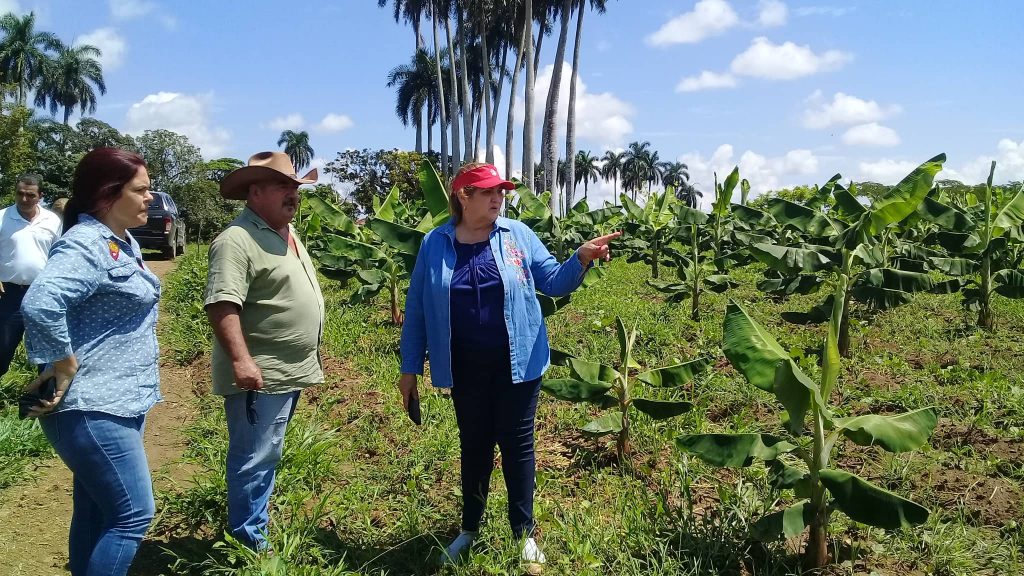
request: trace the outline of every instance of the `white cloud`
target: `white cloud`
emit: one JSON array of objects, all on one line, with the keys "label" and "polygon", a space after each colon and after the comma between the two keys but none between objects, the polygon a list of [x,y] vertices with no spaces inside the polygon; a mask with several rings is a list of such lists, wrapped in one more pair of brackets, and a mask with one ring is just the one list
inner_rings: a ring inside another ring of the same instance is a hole
[{"label": "white cloud", "polygon": [[746,51],[735,57],[731,63],[731,71],[737,75],[756,77],[777,80],[787,80],[838,69],[853,58],[850,54],[836,50],[829,50],[820,54],[814,53],[808,45],[797,45],[791,42],[776,45],[764,37],[756,37]]},{"label": "white cloud", "polygon": [[303,116],[297,113],[293,113],[283,116],[277,117],[271,120],[266,126],[271,129],[276,131],[293,130],[301,130],[305,124]]},{"label": "white cloud", "polygon": [[836,125],[865,124],[879,121],[899,113],[902,109],[897,105],[880,106],[875,100],[865,100],[839,92],[835,93],[831,102],[822,102],[821,91],[817,91],[806,100],[812,105],[804,112],[803,125],[808,128],[821,129]]},{"label": "white cloud", "polygon": [[343,131],[355,125],[349,116],[341,114],[329,113],[316,125],[316,129],[325,132],[338,132]]},{"label": "white cloud", "polygon": [[858,165],[858,174],[854,176],[854,180],[859,181],[870,181],[888,185],[892,185],[897,183],[904,177],[917,167],[919,163],[908,161],[888,159],[884,159],[874,162],[860,162]]},{"label": "white cloud", "polygon": [[19,15],[24,13],[24,8],[20,4],[19,0],[0,0],[0,14],[14,13]]},{"label": "white cloud", "polygon": [[73,42],[75,46],[84,44],[94,46],[101,51],[101,55],[98,59],[104,72],[116,69],[122,64],[126,50],[126,43],[123,37],[119,35],[115,29],[110,27],[105,27],[77,37]]},{"label": "white cloud", "polygon": [[[806,183],[807,177],[818,172],[819,159],[812,151],[805,149],[794,149],[781,156],[775,157],[768,157],[750,150],[744,151],[737,160],[734,155],[733,145],[723,143],[708,158],[697,152],[680,155],[678,160],[688,165],[692,184],[705,195],[700,201],[703,207],[708,207],[714,199],[714,176],[716,172],[720,180],[726,177],[735,166],[739,166],[740,177],[748,180],[751,184],[751,198],[767,191]],[[739,201],[740,191],[737,185],[734,195],[733,201]]]},{"label": "white cloud", "polygon": [[116,20],[124,21],[142,17],[156,9],[156,3],[141,0],[109,0],[109,4],[112,17]]},{"label": "white cloud", "polygon": [[1005,137],[998,142],[995,154],[981,155],[968,162],[956,170],[949,168],[944,169],[940,177],[955,179],[971,184],[977,184],[987,181],[991,162],[995,160],[997,164],[994,176],[994,183],[1004,183],[1012,181],[1024,181],[1024,139],[1019,142]]},{"label": "white cloud", "polygon": [[858,146],[891,147],[900,144],[901,140],[899,136],[893,129],[879,124],[875,122],[860,124],[852,127],[843,134],[842,138],[843,144]]},{"label": "white cloud", "polygon": [[[613,148],[622,144],[634,128],[630,119],[634,113],[633,107],[610,92],[598,93],[590,93],[581,78],[577,78],[576,103],[576,126],[577,148],[581,140],[587,140],[602,148]],[[554,65],[546,65],[536,78],[534,97],[535,101],[534,111],[535,125],[539,130],[543,120],[546,97],[553,73]],[[563,66],[559,95],[558,122],[560,137],[564,139],[566,120],[568,113],[568,97],[572,68],[566,61]],[[525,117],[522,99],[516,98],[516,116],[519,122]]]},{"label": "white cloud", "polygon": [[673,18],[646,39],[648,44],[656,46],[665,46],[683,43],[697,43],[709,37],[721,34],[738,23],[738,16],[726,0],[701,0],[694,5],[694,10]]},{"label": "white cloud", "polygon": [[759,3],[759,10],[758,23],[764,27],[769,27],[782,26],[786,24],[788,16],[788,9],[785,3],[778,0],[761,0]]},{"label": "white cloud", "polygon": [[706,89],[725,88],[735,87],[737,84],[736,78],[729,74],[720,74],[705,70],[700,75],[683,78],[676,87],[676,92],[692,92]]},{"label": "white cloud", "polygon": [[191,143],[199,147],[206,158],[220,157],[225,150],[230,138],[230,133],[224,128],[211,126],[208,118],[212,95],[190,95],[168,92],[160,92],[148,95],[142,100],[131,105],[126,116],[128,133],[137,135],[149,129],[163,129],[170,130],[188,137]]}]

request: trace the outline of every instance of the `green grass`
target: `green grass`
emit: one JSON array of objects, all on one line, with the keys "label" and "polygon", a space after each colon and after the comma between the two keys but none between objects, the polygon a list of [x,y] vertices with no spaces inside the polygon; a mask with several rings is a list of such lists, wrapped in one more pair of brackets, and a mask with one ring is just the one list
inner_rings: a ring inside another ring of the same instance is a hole
[{"label": "green grass", "polygon": [[[275,494],[270,538],[279,554],[270,559],[250,555],[223,537],[223,454],[227,442],[217,399],[198,399],[199,418],[188,428],[189,457],[200,469],[192,483],[160,495],[161,516],[156,527],[178,560],[173,573],[314,574],[517,574],[521,571],[505,513],[506,497],[499,470],[495,471],[482,539],[465,564],[441,570],[435,562],[439,548],[459,531],[458,435],[450,399],[439,391],[422,388],[424,426],[412,426],[401,409],[397,393],[399,335],[383,298],[369,306],[349,306],[347,290],[324,280],[328,314],[324,345],[329,382],[308,392],[286,441],[286,459]],[[996,298],[997,333],[975,331],[955,296],[919,295],[907,306],[881,313],[854,310],[852,358],[845,361],[834,401],[840,415],[902,411],[934,404],[942,417],[933,446],[919,453],[892,455],[870,448],[843,446],[837,464],[928,505],[934,513],[923,527],[890,533],[855,525],[836,514],[831,531],[836,563],[828,573],[1010,574],[1024,571],[1024,531],[1020,526],[1024,451],[1016,452],[1024,429],[1024,360],[1018,338],[1024,331],[1024,304]],[[792,500],[792,495],[771,490],[763,467],[734,470],[713,469],[674,450],[672,440],[681,432],[769,431],[780,427],[775,399],[749,385],[722,361],[718,368],[697,379],[691,392],[644,391],[662,398],[687,397],[695,403],[693,412],[659,423],[637,414],[632,432],[635,456],[631,470],[616,466],[612,441],[586,439],[577,430],[600,411],[543,397],[538,412],[538,478],[536,510],[551,574],[799,574],[798,542],[761,544],[748,538],[749,523]],[[757,266],[735,272],[742,286],[726,295],[705,294],[700,322],[689,320],[689,303],[668,304],[646,284],[649,268],[616,260],[603,282],[574,294],[572,304],[548,320],[552,346],[588,359],[613,362],[619,350],[612,322],[617,315],[639,330],[635,356],[642,365],[656,367],[708,353],[720,359],[721,320],[728,297],[737,299],[815,376],[824,327],[787,325],[779,312],[809,308],[821,295],[775,302],[756,291]],[[195,297],[201,272],[197,269],[173,275],[164,286],[184,304]],[[187,547],[171,528],[176,525],[193,536]],[[195,309],[182,305],[177,314],[192,314]],[[180,337],[170,347],[194,343]]]}]

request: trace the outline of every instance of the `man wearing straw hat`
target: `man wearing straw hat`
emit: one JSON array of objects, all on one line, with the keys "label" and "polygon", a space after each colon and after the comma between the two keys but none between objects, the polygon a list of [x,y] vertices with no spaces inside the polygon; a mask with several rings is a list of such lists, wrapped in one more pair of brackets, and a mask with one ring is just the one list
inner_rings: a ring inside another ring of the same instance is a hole
[{"label": "man wearing straw hat", "polygon": [[290,225],[299,205],[299,186],[317,181],[316,168],[299,179],[288,156],[280,152],[260,152],[250,158],[247,165],[228,174],[219,185],[223,198],[246,201],[242,213],[210,244],[209,269],[204,301],[207,314],[216,336],[212,354],[213,392],[223,396],[229,437],[227,459],[228,522],[231,535],[254,550],[267,550],[268,505],[283,447],[283,438],[302,389],[324,381],[318,351],[324,323],[324,303],[312,261]]}]

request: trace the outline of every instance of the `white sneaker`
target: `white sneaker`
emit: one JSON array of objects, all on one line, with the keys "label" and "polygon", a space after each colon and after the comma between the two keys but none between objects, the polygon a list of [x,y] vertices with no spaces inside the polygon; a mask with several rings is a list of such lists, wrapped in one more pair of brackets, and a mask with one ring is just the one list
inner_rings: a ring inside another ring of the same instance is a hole
[{"label": "white sneaker", "polygon": [[546,562],[546,558],[534,538],[530,537],[525,540],[521,553],[521,557],[524,562],[543,564]]},{"label": "white sneaker", "polygon": [[465,554],[478,536],[478,532],[466,531],[462,531],[449,545],[442,556],[442,564],[454,564]]}]

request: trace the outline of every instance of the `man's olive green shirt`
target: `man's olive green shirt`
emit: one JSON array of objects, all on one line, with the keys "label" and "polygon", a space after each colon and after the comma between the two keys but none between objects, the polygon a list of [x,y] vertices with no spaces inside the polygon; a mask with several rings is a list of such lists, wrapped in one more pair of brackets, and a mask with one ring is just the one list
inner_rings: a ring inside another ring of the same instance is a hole
[{"label": "man's olive green shirt", "polygon": [[[324,302],[314,267],[306,250],[292,230],[298,255],[278,233],[272,229],[254,212],[247,208],[210,244],[209,269],[204,301],[205,306],[219,302],[230,302],[238,305],[242,332],[251,355],[262,372],[264,392],[277,394],[299,390],[324,380],[318,352],[324,324]],[[214,394],[225,396],[241,392],[235,385],[231,359],[218,340],[214,338],[212,365]]]}]

